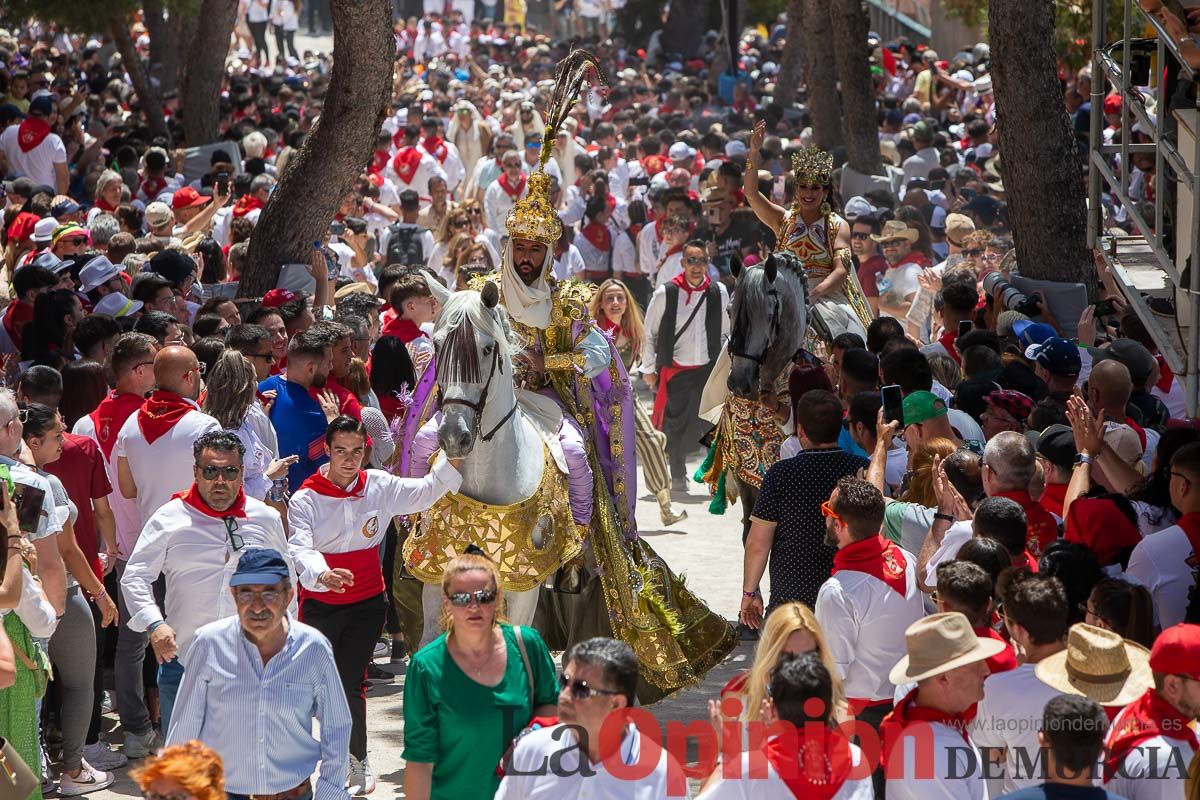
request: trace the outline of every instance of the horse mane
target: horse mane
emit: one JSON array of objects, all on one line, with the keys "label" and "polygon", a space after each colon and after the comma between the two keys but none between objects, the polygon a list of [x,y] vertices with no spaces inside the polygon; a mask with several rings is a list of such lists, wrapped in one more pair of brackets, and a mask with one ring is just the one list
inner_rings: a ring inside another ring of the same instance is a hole
[{"label": "horse mane", "polygon": [[442,307],[435,324],[433,339],[437,354],[437,383],[443,387],[455,383],[481,383],[483,378],[476,331],[494,340],[500,356],[506,362],[518,347],[502,307],[488,309],[482,300],[480,291],[464,290],[453,294]]}]

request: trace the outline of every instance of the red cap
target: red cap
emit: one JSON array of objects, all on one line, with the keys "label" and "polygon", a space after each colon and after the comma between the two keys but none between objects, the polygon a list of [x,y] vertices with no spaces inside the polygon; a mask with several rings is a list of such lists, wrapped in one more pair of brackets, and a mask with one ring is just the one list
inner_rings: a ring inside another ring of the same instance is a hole
[{"label": "red cap", "polygon": [[265,294],[262,300],[262,306],[269,308],[277,308],[288,302],[297,299],[297,295],[288,289],[277,288],[269,291]]},{"label": "red cap", "polygon": [[1156,673],[1182,675],[1200,680],[1200,625],[1180,623],[1164,630],[1155,640],[1151,652],[1149,663],[1151,670]]},{"label": "red cap", "polygon": [[172,196],[172,206],[173,210],[178,210],[207,204],[211,198],[202,196],[192,187],[183,187],[175,192]]},{"label": "red cap", "polygon": [[1104,100],[1104,114],[1109,115],[1121,114],[1122,102],[1122,97],[1117,94],[1108,94]]}]

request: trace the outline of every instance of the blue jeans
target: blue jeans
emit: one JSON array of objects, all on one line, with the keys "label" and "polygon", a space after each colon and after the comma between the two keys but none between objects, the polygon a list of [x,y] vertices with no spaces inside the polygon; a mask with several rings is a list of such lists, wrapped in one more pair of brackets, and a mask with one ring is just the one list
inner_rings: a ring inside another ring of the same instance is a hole
[{"label": "blue jeans", "polygon": [[176,657],[170,661],[164,663],[159,666],[157,679],[158,683],[161,720],[161,729],[165,738],[169,728],[170,720],[175,702],[185,670]]}]

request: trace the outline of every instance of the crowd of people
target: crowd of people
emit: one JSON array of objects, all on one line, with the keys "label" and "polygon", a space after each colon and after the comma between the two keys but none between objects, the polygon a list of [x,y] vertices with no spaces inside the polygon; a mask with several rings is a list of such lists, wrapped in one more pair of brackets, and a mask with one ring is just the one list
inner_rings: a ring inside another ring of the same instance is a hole
[{"label": "crowd of people", "polygon": [[[545,465],[564,464],[558,522],[635,542],[633,457],[621,461],[623,427],[664,526],[687,518],[675,502],[701,479],[714,489],[713,511],[740,499],[745,557],[738,629],[755,656],[709,706],[718,743],[691,773],[701,797],[1176,799],[1195,796],[1200,702],[1200,439],[1179,380],[1099,259],[1102,301],[1063,321],[1045,296],[1017,293],[986,43],[943,57],[926,46],[869,36],[884,175],[849,197],[844,152],[819,150],[804,106],[776,101],[786,21],[745,32],[730,74],[711,81],[715,33],[692,60],[622,37],[617,3],[559,0],[551,32],[531,28],[523,0],[454,2],[396,22],[396,78],[374,149],[307,264],[282,266],[278,287],[251,299],[237,292],[255,227],[328,97],[330,56],[295,50],[295,31],[329,27],[328,2],[243,1],[221,88],[219,142],[186,142],[176,96],[163,97],[169,137],[153,135],[111,38],[8,17],[0,34],[0,171],[4,196],[0,419],[0,521],[9,542],[0,585],[0,736],[41,781],[30,796],[99,792],[134,760],[140,788],[152,799],[322,800],[373,793],[365,688],[404,664],[404,785],[408,798],[661,797],[687,791],[681,759],[631,713],[650,681],[643,647],[613,615],[612,635],[570,636],[556,660],[553,632],[531,626],[538,594],[507,587],[509,567],[473,545],[449,554],[431,579],[412,543],[418,516],[481,479],[463,466],[470,446],[433,435],[454,402],[481,426],[494,371],[475,400],[437,393],[472,370],[455,365],[445,314],[486,334],[488,320],[459,300],[480,290],[482,314],[498,307],[518,355],[522,410],[554,418]],[[602,73],[578,101],[555,108],[556,70],[575,36],[594,53]],[[1086,132],[1091,74],[1063,77],[1065,112]],[[569,596],[583,556],[553,574],[554,591]],[[672,609],[659,610],[663,640],[687,640]],[[129,32],[153,75],[147,26]],[[1147,163],[1134,160],[1142,198],[1155,187]],[[1103,105],[1111,141],[1120,97]],[[610,564],[596,551],[585,568],[604,575]],[[693,640],[733,637],[723,622]],[[684,651],[698,678],[712,665]],[[491,369],[509,356],[498,338]]]}]

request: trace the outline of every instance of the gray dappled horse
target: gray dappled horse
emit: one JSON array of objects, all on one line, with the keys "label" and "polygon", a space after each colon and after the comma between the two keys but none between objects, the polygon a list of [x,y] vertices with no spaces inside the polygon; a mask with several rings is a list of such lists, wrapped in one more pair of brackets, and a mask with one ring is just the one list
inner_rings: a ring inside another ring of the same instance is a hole
[{"label": "gray dappled horse", "polygon": [[727,384],[729,391],[742,398],[757,400],[761,393],[773,391],[776,381],[787,369],[792,358],[802,346],[806,333],[808,318],[808,288],[806,275],[801,261],[789,253],[773,253],[761,264],[744,269],[736,256],[731,262],[731,271],[735,279],[731,308],[731,335],[728,347],[731,363]]}]

